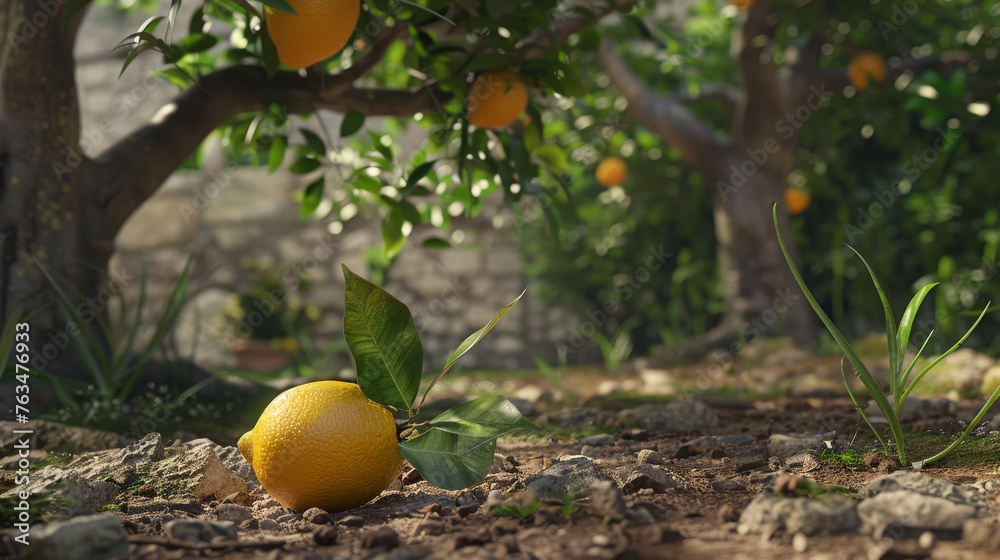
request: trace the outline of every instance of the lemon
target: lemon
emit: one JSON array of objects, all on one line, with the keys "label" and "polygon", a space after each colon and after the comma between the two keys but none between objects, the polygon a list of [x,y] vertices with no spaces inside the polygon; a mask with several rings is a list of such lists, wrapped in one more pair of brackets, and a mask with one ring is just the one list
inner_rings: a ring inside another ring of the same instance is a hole
[{"label": "lemon", "polygon": [[527,106],[529,98],[528,89],[518,75],[507,70],[486,71],[476,78],[470,88],[467,102],[469,123],[481,128],[503,128],[514,123]]},{"label": "lemon", "polygon": [[261,484],[276,501],[296,511],[317,507],[330,511],[341,511],[363,505],[380,494],[399,474],[403,461],[398,449],[395,421],[389,410],[367,398],[356,384],[336,381],[320,381],[297,386],[278,395],[264,410],[253,429],[239,438],[238,449],[252,466]]},{"label": "lemon", "polygon": [[628,167],[625,161],[619,157],[615,156],[609,156],[601,160],[595,171],[595,176],[599,184],[607,188],[616,185],[621,184],[627,178],[628,172]]},{"label": "lemon", "polygon": [[361,7],[361,0],[287,0],[296,15],[264,6],[268,33],[276,47],[279,59],[284,65],[296,68],[303,68],[324,60],[338,53],[345,45],[353,33],[359,18]]}]

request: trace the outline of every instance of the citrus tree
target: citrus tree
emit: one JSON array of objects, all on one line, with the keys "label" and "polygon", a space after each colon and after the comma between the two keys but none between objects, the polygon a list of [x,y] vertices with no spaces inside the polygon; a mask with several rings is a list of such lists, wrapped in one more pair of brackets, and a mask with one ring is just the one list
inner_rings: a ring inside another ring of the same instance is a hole
[{"label": "citrus tree", "polygon": [[[36,332],[80,329],[81,325],[68,325],[38,262],[69,289],[83,318],[103,311],[86,299],[97,292],[113,248],[113,239],[131,213],[195,152],[208,134],[219,129],[274,168],[289,154],[295,157],[290,170],[306,174],[330,162],[336,130],[324,137],[307,132],[301,145],[289,145],[290,118],[328,109],[345,115],[339,136],[352,136],[369,116],[417,117],[433,130],[428,149],[405,159],[376,136],[363,142],[368,152],[362,166],[382,170],[374,175],[361,169],[349,182],[353,195],[383,207],[385,247],[390,256],[401,248],[408,227],[428,220],[429,206],[460,202],[471,213],[479,212],[483,195],[502,187],[509,195],[531,193],[537,168],[520,138],[493,129],[510,123],[502,113],[513,105],[514,117],[526,105],[530,87],[538,96],[569,95],[580,88],[575,69],[562,45],[567,37],[632,2],[561,4],[555,0],[500,2],[494,0],[398,2],[391,0],[282,1],[205,0],[198,5],[189,21],[178,21],[179,0],[122,41],[124,73],[138,56],[162,58],[162,74],[182,90],[153,120],[95,157],[82,157],[76,147],[81,140],[73,50],[77,32],[90,7],[88,0],[1,0],[0,108],[2,179],[0,183],[0,317],[5,323],[19,312],[32,312]],[[303,214],[312,214],[324,196],[325,186],[322,177],[303,188]],[[450,168],[436,168],[434,159],[451,160]],[[260,143],[262,129],[270,131],[266,143]],[[120,39],[109,37],[109,50]]]},{"label": "citrus tree", "polygon": [[[989,145],[997,138],[998,3],[790,2],[776,0],[738,3],[696,2],[680,17],[666,9],[632,12],[642,18],[616,20],[582,34],[578,46],[589,92],[555,110],[546,123],[545,137],[570,156],[560,164],[569,195],[551,200],[548,211],[579,220],[560,231],[558,248],[540,234],[548,228],[526,211],[523,222],[532,272],[552,286],[553,295],[600,319],[611,308],[610,331],[634,318],[684,336],[697,334],[714,321],[719,325],[684,347],[694,350],[723,345],[732,349],[759,336],[786,332],[802,342],[813,338],[811,311],[785,267],[770,221],[771,204],[779,202],[779,221],[810,243],[802,248],[806,273],[815,272],[818,293],[837,317],[849,306],[855,324],[880,321],[881,305],[871,292],[843,279],[865,271],[843,243],[892,258],[873,259],[894,298],[909,299],[912,279],[927,275],[948,283],[958,274],[957,286],[941,291],[935,328],[948,327],[948,317],[971,322],[979,312],[961,316],[973,293],[996,286],[996,274],[984,263],[997,261],[996,210],[982,201],[991,197]],[[630,173],[621,188],[605,189],[606,161],[615,156],[626,158]],[[662,246],[671,256],[652,275],[643,269],[650,250]]]}]

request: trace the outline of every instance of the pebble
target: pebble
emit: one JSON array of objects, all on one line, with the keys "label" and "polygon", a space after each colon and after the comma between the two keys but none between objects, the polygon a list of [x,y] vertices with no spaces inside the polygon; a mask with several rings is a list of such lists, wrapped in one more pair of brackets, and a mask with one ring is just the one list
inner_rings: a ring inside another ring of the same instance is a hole
[{"label": "pebble", "polygon": [[615,483],[611,481],[598,481],[592,485],[588,492],[590,507],[594,515],[602,518],[620,516],[624,515],[626,509],[626,505],[621,492]]},{"label": "pebble", "polygon": [[936,537],[934,533],[930,531],[925,531],[918,537],[918,544],[922,549],[928,550],[932,548],[936,543]]},{"label": "pebble", "polygon": [[647,464],[658,465],[662,464],[663,459],[662,454],[655,450],[649,449],[644,449],[639,451],[637,456],[639,464]]},{"label": "pebble", "polygon": [[613,446],[615,443],[615,437],[611,434],[603,433],[605,434],[597,434],[581,438],[579,442],[582,445],[587,446],[587,445],[595,447],[602,446]]},{"label": "pebble", "polygon": [[339,520],[338,524],[345,527],[360,527],[364,525],[364,520],[361,516],[355,515],[347,515]]},{"label": "pebble", "polygon": [[48,523],[31,529],[29,546],[14,544],[15,557],[25,560],[90,560],[94,558],[108,558],[128,555],[129,549],[128,537],[117,515],[113,513],[107,513]]},{"label": "pebble", "polygon": [[794,534],[792,541],[793,550],[800,554],[804,553],[808,548],[808,538],[804,533],[798,532]]},{"label": "pebble", "polygon": [[296,514],[292,513],[289,513],[278,516],[275,520],[280,523],[285,523],[296,519]]},{"label": "pebble", "polygon": [[221,536],[230,540],[237,540],[236,526],[231,522],[218,522],[202,519],[175,519],[165,524],[164,531],[169,538],[187,542],[210,542],[214,539]]},{"label": "pebble", "polygon": [[216,510],[216,517],[221,521],[228,521],[237,524],[254,517],[247,507],[234,503],[225,503],[218,506]]},{"label": "pebble", "polygon": [[278,532],[283,530],[282,525],[278,522],[272,519],[264,519],[259,522],[259,529],[265,531]]},{"label": "pebble", "polygon": [[362,549],[370,549],[374,548],[393,549],[400,546],[400,542],[399,535],[391,527],[383,526],[368,530],[362,533],[360,539],[360,545]]},{"label": "pebble", "polygon": [[439,536],[445,532],[445,527],[442,522],[434,520],[426,520],[417,524],[414,528],[412,534],[414,536]]},{"label": "pebble", "polygon": [[319,525],[323,525],[330,522],[329,514],[321,508],[314,507],[306,510],[302,513],[303,519],[308,522]]},{"label": "pebble", "polygon": [[592,544],[596,546],[603,547],[607,547],[611,545],[610,539],[605,535],[598,534],[592,537]]},{"label": "pebble", "polygon": [[336,544],[338,535],[336,527],[328,525],[322,525],[313,529],[312,533],[314,541],[320,546],[328,546]]},{"label": "pebble", "polygon": [[592,458],[595,454],[596,450],[593,446],[589,445],[585,445],[581,447],[580,454],[586,457],[590,457]]},{"label": "pebble", "polygon": [[649,525],[655,523],[655,519],[647,508],[640,506],[635,506],[628,509],[625,514],[626,519],[633,525]]},{"label": "pebble", "polygon": [[[260,523],[257,519],[251,518],[252,519],[247,519],[239,523],[237,526],[240,531],[253,531],[258,530]],[[267,521],[272,521],[271,519]]]},{"label": "pebble", "polygon": [[627,494],[633,494],[643,489],[649,489],[656,493],[660,493],[664,492],[669,488],[676,488],[677,484],[671,475],[664,469],[658,466],[646,464],[639,464],[625,480],[622,486],[622,491]]},{"label": "pebble", "polygon": [[250,495],[246,492],[235,492],[223,498],[222,503],[234,503],[243,506],[250,506],[253,500]]}]

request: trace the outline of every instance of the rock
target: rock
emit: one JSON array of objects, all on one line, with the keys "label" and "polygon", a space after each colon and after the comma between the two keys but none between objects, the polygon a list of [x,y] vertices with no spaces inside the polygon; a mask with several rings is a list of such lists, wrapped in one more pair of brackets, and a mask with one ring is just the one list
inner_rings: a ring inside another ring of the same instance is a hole
[{"label": "rock", "polygon": [[737,532],[742,535],[753,533],[770,534],[780,529],[790,534],[801,533],[807,536],[836,534],[854,530],[860,525],[855,502],[842,494],[827,494],[814,498],[797,497],[791,498],[778,496],[768,489],[757,495],[741,514],[737,527]]},{"label": "rock", "polygon": [[663,457],[658,451],[649,449],[643,449],[638,452],[637,459],[640,464],[646,464],[659,465],[663,462]]},{"label": "rock", "polygon": [[650,489],[655,493],[660,493],[664,492],[668,489],[678,487],[677,483],[674,479],[666,470],[659,466],[644,464],[640,464],[631,472],[622,484],[622,491],[627,494],[632,494],[637,492],[642,489]]},{"label": "rock", "polygon": [[799,532],[794,534],[792,541],[792,545],[793,549],[796,553],[801,554],[805,553],[808,548],[808,538],[804,533]]},{"label": "rock", "polygon": [[216,453],[208,445],[200,445],[192,448],[186,452],[177,454],[152,464],[149,470],[150,477],[155,481],[155,486],[160,495],[190,495],[200,500],[226,496],[235,492],[247,492],[248,482],[225,467]]},{"label": "rock", "polygon": [[479,488],[463,491],[456,496],[453,504],[457,507],[473,506],[478,507],[485,499],[485,493]]},{"label": "rock", "polygon": [[986,395],[991,395],[1000,385],[1000,365],[995,365],[985,371],[980,389],[981,394]]},{"label": "rock", "polygon": [[360,537],[360,548],[365,549],[379,548],[388,549],[393,549],[400,546],[400,540],[396,531],[389,527],[384,526],[364,531]]},{"label": "rock", "polygon": [[448,496],[442,495],[432,495],[419,491],[411,494],[405,503],[394,507],[389,510],[389,517],[394,518],[408,517],[413,514],[421,512],[424,508],[435,507],[441,514],[447,514],[454,506],[454,500]]},{"label": "rock", "polygon": [[923,473],[911,471],[899,471],[894,473],[878,477],[869,481],[865,488],[866,497],[874,497],[881,493],[899,490],[910,490],[928,496],[943,498],[955,504],[982,507],[982,503],[976,490],[949,482],[945,480],[935,478]]},{"label": "rock", "polygon": [[969,505],[960,505],[944,498],[922,494],[912,490],[890,490],[865,499],[857,506],[857,513],[867,531],[877,539],[882,537],[888,529],[903,529],[903,534],[889,534],[896,539],[903,538],[910,533],[915,535],[925,530],[944,532],[960,533],[965,520],[975,517],[976,508]]},{"label": "rock", "polygon": [[525,399],[513,397],[508,399],[518,410],[524,417],[533,417],[538,415],[538,409],[536,403]]},{"label": "rock", "polygon": [[[237,526],[238,531],[242,532],[251,531],[256,531],[260,529],[261,522],[254,518],[250,518],[252,519],[247,519],[239,523]],[[272,520],[266,520],[269,521],[274,521]]]},{"label": "rock", "polygon": [[326,524],[330,522],[329,514],[321,508],[314,507],[306,510],[302,513],[303,519],[308,522],[321,525]]},{"label": "rock", "polygon": [[253,515],[247,507],[232,503],[222,503],[216,509],[216,517],[221,521],[226,521],[238,524],[245,520],[253,518]]},{"label": "rock", "polygon": [[19,469],[18,465],[22,459],[26,460],[29,465],[33,465],[39,461],[48,458],[49,454],[45,451],[40,449],[29,449],[26,457],[15,453],[15,454],[0,459],[0,470],[6,470],[15,471]]},{"label": "rock", "polygon": [[[920,386],[942,391],[957,390],[961,391],[978,390],[982,387],[986,372],[992,367],[997,365],[997,360],[969,348],[961,348],[947,356],[923,377],[920,382]],[[989,390],[990,394],[995,389],[995,385]]]},{"label": "rock", "polygon": [[593,514],[598,517],[613,517],[625,515],[626,505],[624,499],[620,490],[615,483],[609,480],[602,480],[594,483],[588,490],[586,494],[589,498],[590,507]]},{"label": "rock", "polygon": [[828,441],[835,438],[835,432],[815,432],[815,433],[790,436],[779,434],[772,434],[767,443],[767,448],[769,455],[783,460],[787,458],[795,455],[807,449],[819,449],[825,447],[824,441]]},{"label": "rock", "polygon": [[593,446],[587,445],[582,446],[579,454],[586,457],[592,458],[596,455],[596,450]]},{"label": "rock", "polygon": [[606,434],[597,434],[581,438],[579,441],[580,445],[597,447],[602,446],[613,446],[616,440],[613,435],[604,433]]},{"label": "rock", "polygon": [[259,529],[263,531],[278,532],[283,530],[282,524],[273,519],[264,519],[259,521]]},{"label": "rock", "polygon": [[317,545],[322,546],[328,546],[336,544],[338,535],[338,531],[335,526],[324,525],[314,528],[312,534],[313,534],[313,538]]},{"label": "rock", "polygon": [[983,519],[969,519],[964,522],[962,534],[964,541],[974,547],[987,550],[1000,551],[1000,519],[987,520]]},{"label": "rock", "polygon": [[719,493],[734,492],[742,492],[746,491],[746,487],[742,484],[730,478],[721,478],[712,481],[711,485],[714,490]]},{"label": "rock", "polygon": [[573,407],[545,413],[538,418],[536,423],[541,426],[553,425],[570,430],[599,425],[604,416],[601,412],[592,408],[584,407]]},{"label": "rock", "polygon": [[416,537],[421,536],[439,536],[445,532],[445,526],[441,521],[433,520],[425,520],[416,525],[413,530],[412,536]]},{"label": "rock", "polygon": [[619,419],[635,424],[639,427],[652,431],[661,432],[680,432],[717,425],[719,417],[708,405],[701,401],[692,399],[684,399],[664,404],[647,404],[620,412]]},{"label": "rock", "polygon": [[13,542],[16,557],[21,560],[101,560],[128,556],[128,536],[116,514],[108,513],[45,524],[32,529],[28,546]]},{"label": "rock", "polygon": [[539,497],[555,495],[560,497],[587,489],[597,482],[606,478],[597,471],[592,459],[586,457],[575,456],[562,459],[546,469],[525,479],[525,484],[528,490]]},{"label": "rock", "polygon": [[237,492],[232,494],[231,494],[222,499],[222,503],[233,503],[238,504],[244,506],[250,506],[253,502],[253,498],[246,492]]},{"label": "rock", "polygon": [[648,509],[642,506],[633,506],[626,511],[625,518],[633,525],[650,525],[656,522],[654,516],[650,513]]},{"label": "rock", "polygon": [[218,537],[230,540],[237,540],[237,533],[235,525],[231,522],[218,522],[198,518],[193,519],[176,519],[168,522],[164,527],[164,531],[169,538],[192,543],[203,542],[209,542]]},{"label": "rock", "polygon": [[[901,422],[944,417],[954,417],[958,410],[957,404],[952,400],[945,398],[921,398],[912,396],[907,398],[899,415]],[[865,412],[872,424],[887,424],[887,421],[875,402],[870,400],[866,407]]]},{"label": "rock", "polygon": [[364,525],[364,520],[361,516],[355,515],[347,515],[336,522],[341,526],[348,527],[360,527]]}]

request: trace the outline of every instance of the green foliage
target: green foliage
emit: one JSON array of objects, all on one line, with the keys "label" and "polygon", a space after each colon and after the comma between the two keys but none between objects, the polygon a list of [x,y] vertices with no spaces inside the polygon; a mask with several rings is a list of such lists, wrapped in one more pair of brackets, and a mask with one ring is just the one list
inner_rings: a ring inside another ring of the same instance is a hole
[{"label": "green foliage", "polygon": [[849,449],[839,452],[829,449],[822,449],[819,455],[820,459],[826,461],[833,462],[854,470],[861,470],[864,468],[863,453],[856,449]]},{"label": "green foliage", "polygon": [[[280,271],[276,269],[264,269],[245,291],[232,296],[227,304],[226,312],[221,319],[236,337],[243,339],[273,340],[288,339],[298,340],[307,337],[309,329],[319,321],[319,309],[315,305],[304,302],[294,294],[290,294],[280,277]],[[310,284],[301,278],[295,292],[306,293]]]},{"label": "green foliage", "polygon": [[398,444],[400,453],[430,483],[449,490],[465,488],[481,481],[492,464],[497,438],[516,430],[538,428],[524,418],[515,406],[502,396],[487,396],[454,406],[428,421],[413,424],[429,391],[469,349],[482,339],[520,299],[523,294],[499,311],[486,326],[469,336],[449,357],[442,371],[429,383],[419,404],[414,406],[420,383],[423,360],[423,350],[410,312],[404,304],[376,285],[356,275],[343,265],[345,281],[345,306],[344,333],[356,366],[359,387],[369,399],[393,409],[407,411],[411,425],[402,431],[409,437]]},{"label": "green foliage", "polygon": [[[910,342],[911,330],[921,303],[935,284],[925,285],[913,296],[897,325],[890,305],[883,289],[874,272],[863,257],[854,251],[868,270],[882,304],[885,318],[890,369],[889,398],[873,377],[854,349],[824,311],[806,286],[799,272],[792,261],[778,227],[777,204],[772,209],[775,230],[784,257],[796,281],[815,312],[846,355],[847,359],[855,369],[857,375],[889,424],[900,463],[905,466],[907,462],[905,444],[899,417],[907,397],[922,377],[943,359],[956,350],[969,336],[989,309],[989,303],[967,333],[949,349],[927,365],[910,381],[910,374],[927,344],[925,340],[908,366],[903,369],[905,354]],[[959,438],[938,454],[919,462],[914,463],[918,466],[931,464],[945,458],[969,435],[990,408],[1000,397],[1000,385]],[[862,418],[873,432],[887,454],[891,453],[889,445],[869,420],[864,411],[866,403],[856,399],[842,367],[843,383],[851,399]],[[934,331],[927,335],[928,341]]]}]

